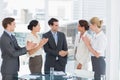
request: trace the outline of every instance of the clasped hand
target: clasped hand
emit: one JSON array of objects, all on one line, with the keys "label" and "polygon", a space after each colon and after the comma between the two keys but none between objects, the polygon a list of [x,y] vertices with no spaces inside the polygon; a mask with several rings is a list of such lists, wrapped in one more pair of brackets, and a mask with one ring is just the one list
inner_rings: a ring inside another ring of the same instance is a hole
[{"label": "clasped hand", "polygon": [[67,51],[61,50],[60,52],[59,50],[59,55],[63,57],[67,55],[69,53]]}]

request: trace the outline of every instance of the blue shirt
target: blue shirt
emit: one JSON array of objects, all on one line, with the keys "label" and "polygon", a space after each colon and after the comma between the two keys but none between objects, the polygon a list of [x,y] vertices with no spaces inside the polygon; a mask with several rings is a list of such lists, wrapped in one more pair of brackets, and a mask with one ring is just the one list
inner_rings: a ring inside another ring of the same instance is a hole
[{"label": "blue shirt", "polygon": [[53,32],[51,31],[55,41],[55,42],[57,46],[58,38],[57,32]]}]

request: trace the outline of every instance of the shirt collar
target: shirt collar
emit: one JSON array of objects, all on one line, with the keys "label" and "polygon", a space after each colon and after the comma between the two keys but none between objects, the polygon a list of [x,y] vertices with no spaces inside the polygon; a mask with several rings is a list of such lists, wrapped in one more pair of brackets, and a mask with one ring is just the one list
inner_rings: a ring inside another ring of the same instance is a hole
[{"label": "shirt collar", "polygon": [[55,32],[51,31],[52,35],[57,34],[57,32]]},{"label": "shirt collar", "polygon": [[13,34],[7,30],[4,31],[10,36]]}]

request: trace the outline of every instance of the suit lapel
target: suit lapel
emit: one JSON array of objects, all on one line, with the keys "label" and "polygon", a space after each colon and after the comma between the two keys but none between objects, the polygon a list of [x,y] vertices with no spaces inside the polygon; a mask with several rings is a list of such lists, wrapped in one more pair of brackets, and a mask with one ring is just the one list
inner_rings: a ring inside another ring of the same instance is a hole
[{"label": "suit lapel", "polygon": [[49,35],[51,40],[56,47],[56,44],[53,36],[51,31],[49,31]]},{"label": "suit lapel", "polygon": [[4,35],[7,37],[10,37],[8,38],[11,44],[16,48],[17,48],[17,41],[15,37],[14,38],[13,40],[10,35],[4,31]]},{"label": "suit lapel", "polygon": [[59,32],[57,32],[58,39],[57,46],[58,48],[59,46],[61,41],[61,37]]}]

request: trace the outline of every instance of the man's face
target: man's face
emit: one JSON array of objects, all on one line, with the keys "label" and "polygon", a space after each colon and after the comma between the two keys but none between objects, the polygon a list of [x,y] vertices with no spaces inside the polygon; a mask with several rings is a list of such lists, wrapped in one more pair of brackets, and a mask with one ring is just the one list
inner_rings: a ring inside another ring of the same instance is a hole
[{"label": "man's face", "polygon": [[50,25],[52,31],[57,32],[59,27],[59,26],[58,22],[53,22],[53,25]]},{"label": "man's face", "polygon": [[12,22],[10,23],[12,24],[8,24],[8,26],[11,32],[13,32],[15,29],[16,25],[14,21]]}]

